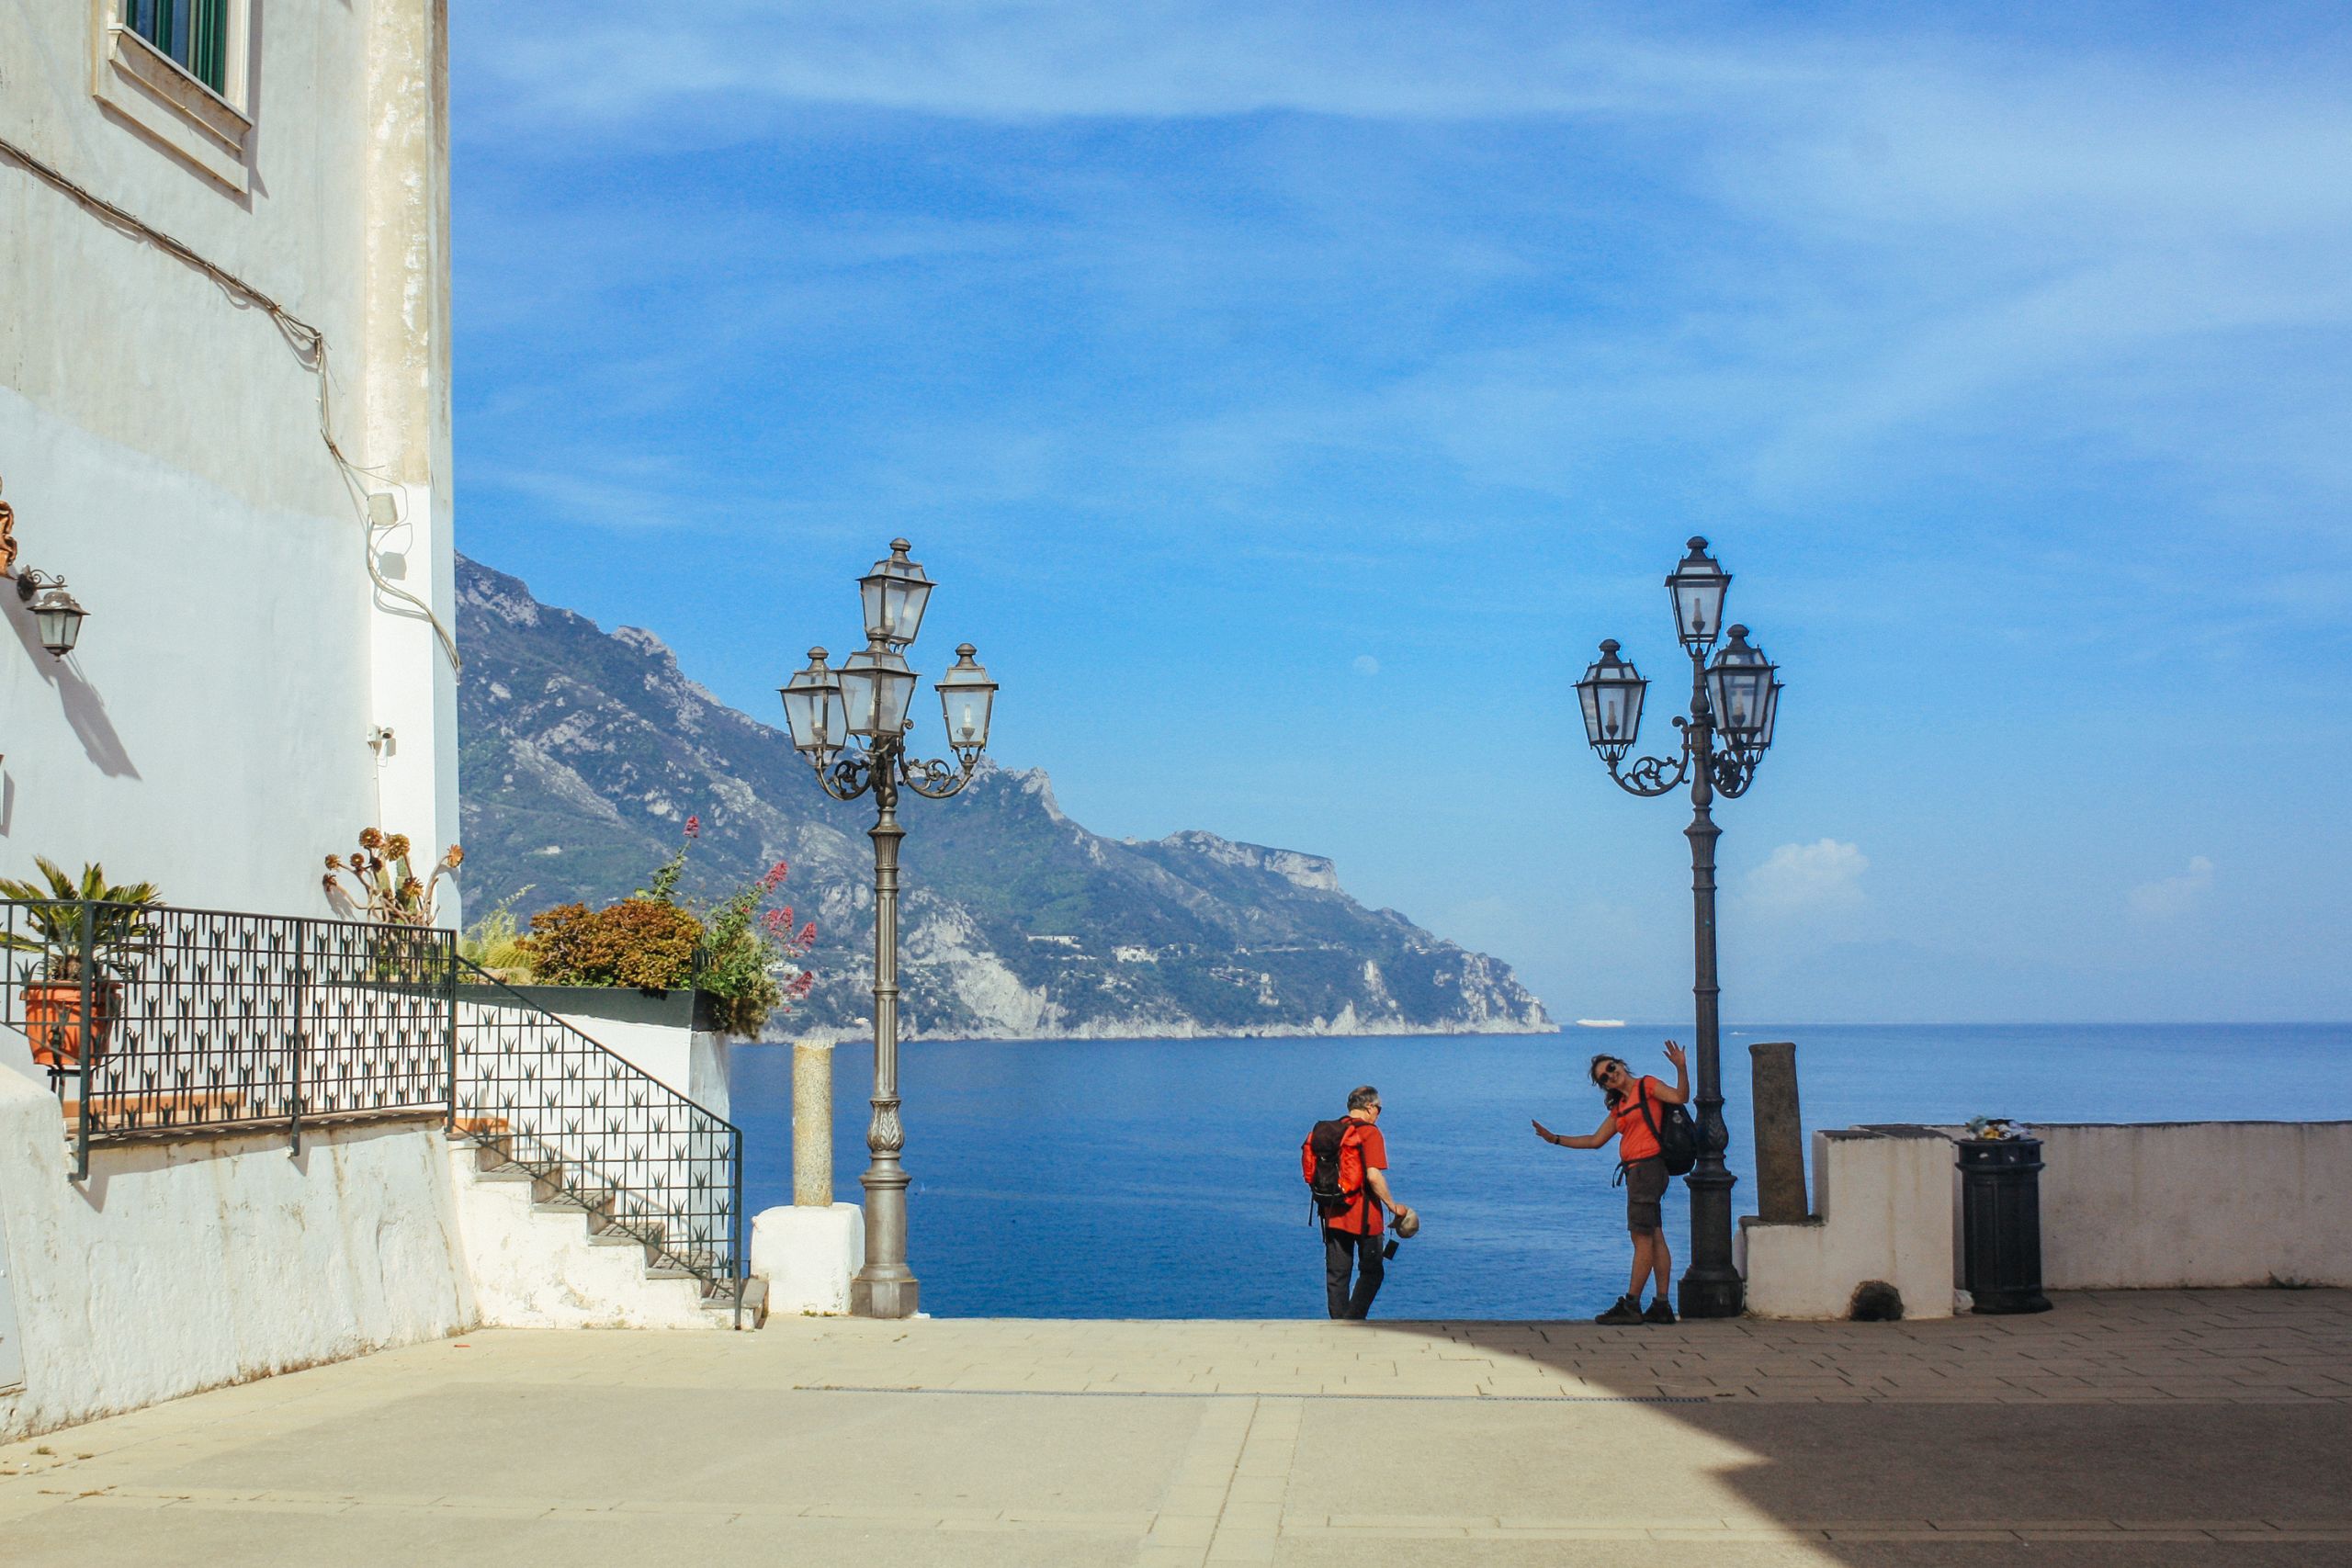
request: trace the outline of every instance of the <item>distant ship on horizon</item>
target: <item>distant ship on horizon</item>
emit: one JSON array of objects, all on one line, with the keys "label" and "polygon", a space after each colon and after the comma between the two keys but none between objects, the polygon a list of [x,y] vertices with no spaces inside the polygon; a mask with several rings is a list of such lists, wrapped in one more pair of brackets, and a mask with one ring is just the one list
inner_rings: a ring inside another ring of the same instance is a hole
[{"label": "distant ship on horizon", "polygon": [[1618,1019],[1578,1019],[1574,1021],[1577,1026],[1588,1028],[1625,1028],[1625,1021]]}]

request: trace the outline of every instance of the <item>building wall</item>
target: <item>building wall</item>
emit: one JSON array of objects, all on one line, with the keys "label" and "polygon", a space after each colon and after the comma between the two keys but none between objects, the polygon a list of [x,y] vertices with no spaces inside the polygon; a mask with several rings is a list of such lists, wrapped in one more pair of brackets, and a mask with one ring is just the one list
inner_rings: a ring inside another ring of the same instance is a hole
[{"label": "building wall", "polygon": [[21,1390],[0,1393],[0,1441],[218,1386],[456,1332],[478,1321],[441,1121],[306,1133],[302,1155],[293,1157],[282,1134],[93,1149],[90,1180],[73,1184],[56,1098],[24,1078],[0,1072],[0,1235],[5,1235],[23,1373]]},{"label": "building wall", "polygon": [[[340,469],[321,437],[320,380],[270,314],[153,240],[107,222],[0,150],[0,497],[14,508],[20,565],[63,575],[90,615],[76,656],[59,663],[40,648],[13,591],[0,593],[10,634],[0,644],[0,874],[23,874],[37,852],[73,866],[98,859],[118,880],[153,879],[179,905],[322,914],[321,860],[372,821],[408,834],[430,853],[456,838],[455,674],[426,621],[371,581],[368,564],[453,621],[447,354],[446,89],[441,0],[359,0],[326,6],[250,6],[243,106],[251,113],[239,186],[153,134],[107,60],[106,0],[0,5],[0,138],[266,295],[323,333],[334,380],[330,428],[361,477]],[[394,525],[370,535],[365,490],[387,492]]]}]

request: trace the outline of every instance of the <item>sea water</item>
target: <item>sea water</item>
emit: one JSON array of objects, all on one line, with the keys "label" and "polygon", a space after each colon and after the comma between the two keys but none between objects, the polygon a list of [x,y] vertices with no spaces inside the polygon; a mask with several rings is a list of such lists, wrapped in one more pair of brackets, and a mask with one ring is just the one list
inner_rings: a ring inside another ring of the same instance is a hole
[{"label": "sea water", "polygon": [[[1593,1132],[1603,1111],[1585,1075],[1589,1055],[1605,1050],[1671,1083],[1661,1043],[1689,1030],[1636,1025],[1546,1035],[917,1043],[901,1049],[911,1263],[932,1314],[1072,1317],[1304,1317],[1323,1314],[1322,1250],[1300,1176],[1299,1145],[1315,1119],[1343,1114],[1347,1090],[1366,1082],[1381,1090],[1394,1195],[1420,1212],[1424,1228],[1389,1265],[1375,1316],[1547,1319],[1597,1313],[1624,1289],[1630,1254],[1612,1153],[1564,1150],[1540,1142],[1530,1120],[1567,1134]],[[1959,1123],[1980,1114],[2046,1122],[2352,1118],[2352,1024],[2305,1025],[1798,1026],[1726,1031],[1722,1055],[1736,1213],[1753,1213],[1747,1044],[1795,1040],[1806,1131],[1877,1122]],[[790,1202],[790,1049],[750,1046],[735,1053],[734,1110],[746,1133],[748,1211]],[[836,1196],[860,1201],[871,1051],[854,1043],[835,1054]],[[1677,1277],[1688,1264],[1688,1198],[1675,1181],[1666,1209]]]}]

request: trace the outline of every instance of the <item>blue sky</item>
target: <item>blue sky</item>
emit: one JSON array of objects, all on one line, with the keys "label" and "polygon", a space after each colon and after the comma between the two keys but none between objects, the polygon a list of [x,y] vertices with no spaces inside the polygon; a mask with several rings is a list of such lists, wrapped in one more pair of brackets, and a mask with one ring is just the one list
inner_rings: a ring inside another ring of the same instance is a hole
[{"label": "blue sky", "polygon": [[2343,791],[2352,754],[2352,25],[2338,7],[1985,6],[887,4],[504,4],[458,6],[454,50],[460,547],[605,622],[653,627],[718,694],[761,717],[809,643],[850,644],[855,575],[899,532],[941,582],[916,662],[929,673],[967,637],[1002,682],[996,754],[1051,771],[1066,808],[1098,831],[1148,837],[1187,827],[1333,856],[1351,892],[1510,960],[1561,1016],[1674,1017],[1688,1010],[1688,867],[1679,807],[1621,796],[1582,743],[1568,688],[1604,635],[1653,676],[1652,750],[1679,679],[1661,578],[1696,531],[1736,575],[1731,608],[1786,671],[1781,742],[1752,794],[1722,810],[1727,1017],[1761,1021],[2352,1018]]}]

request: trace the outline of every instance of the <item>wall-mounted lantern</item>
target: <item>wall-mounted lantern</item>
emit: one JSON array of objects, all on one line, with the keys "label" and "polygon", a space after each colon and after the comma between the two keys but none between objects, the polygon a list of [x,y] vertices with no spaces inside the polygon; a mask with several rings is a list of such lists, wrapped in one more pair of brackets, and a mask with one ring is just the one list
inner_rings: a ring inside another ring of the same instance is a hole
[{"label": "wall-mounted lantern", "polygon": [[30,608],[42,646],[60,660],[74,650],[86,612],[74,599],[62,578],[28,568],[20,572],[16,570],[17,547],[13,536],[14,518],[12,507],[0,501],[0,577],[15,577],[17,597]]},{"label": "wall-mounted lantern", "polygon": [[53,656],[62,660],[73,651],[78,640],[82,622],[88,614],[68,591],[63,579],[28,569],[17,576],[17,597],[29,605],[42,646]]}]

